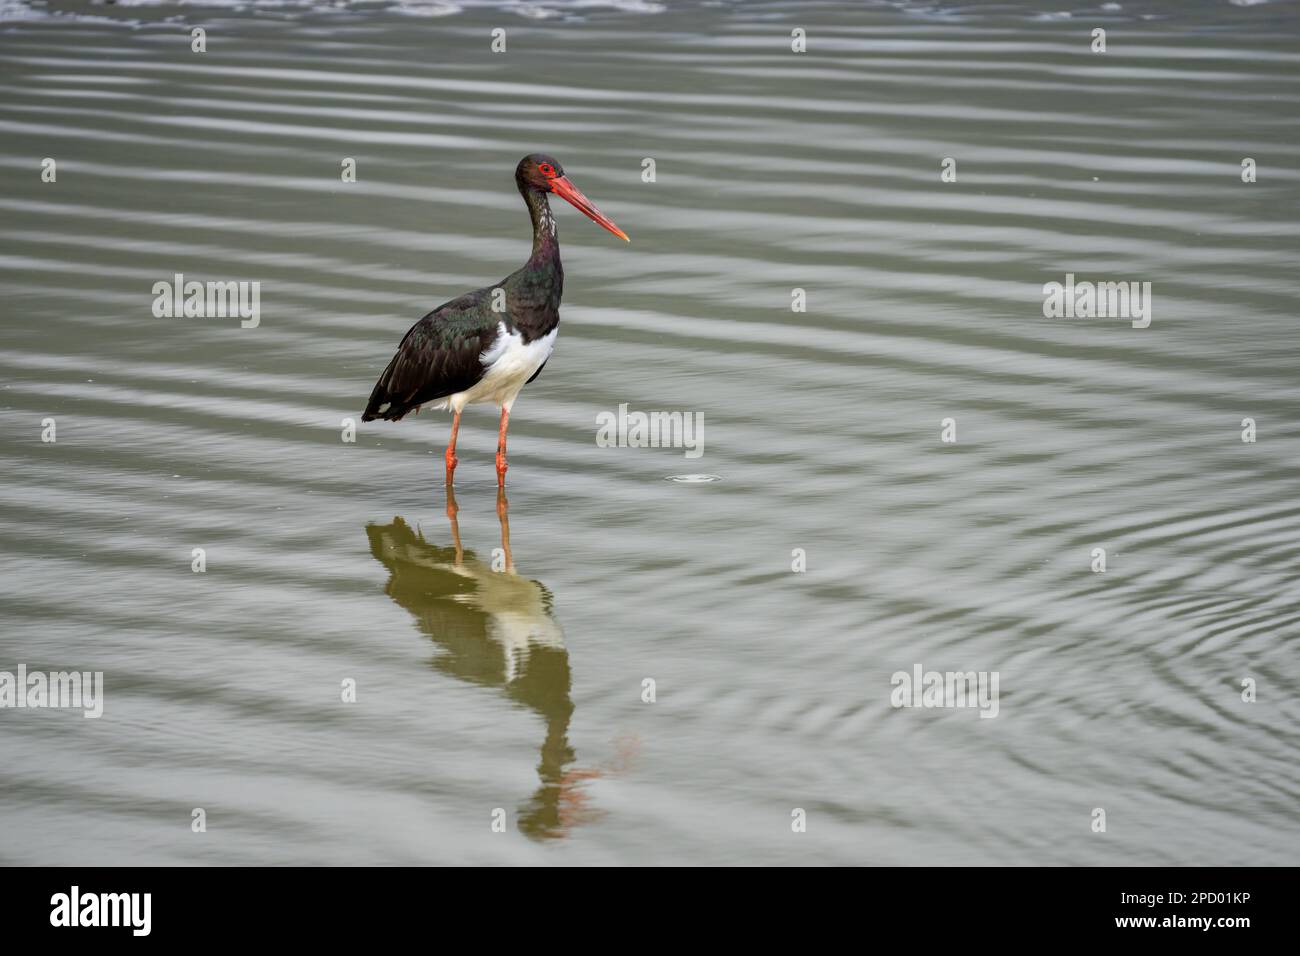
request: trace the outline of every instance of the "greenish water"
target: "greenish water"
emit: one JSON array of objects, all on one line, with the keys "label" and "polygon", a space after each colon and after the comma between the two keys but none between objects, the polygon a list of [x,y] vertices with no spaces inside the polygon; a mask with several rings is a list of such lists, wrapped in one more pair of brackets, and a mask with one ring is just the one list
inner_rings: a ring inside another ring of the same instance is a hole
[{"label": "greenish water", "polygon": [[[1300,14],[1287,3],[977,4],[744,3],[314,5],[0,3],[0,669],[103,671],[105,713],[0,708],[0,863],[475,863],[1286,864],[1297,858],[1300,385],[1296,371]],[[558,349],[512,413],[508,503],[495,495],[493,409],[470,408],[463,422],[453,521],[440,475],[448,419],[437,411],[343,435],[405,330],[424,311],[514,270],[528,254],[527,219],[510,177],[520,155],[545,149],[634,241],[624,244],[557,203],[567,280]],[[179,273],[192,280],[260,281],[260,320],[154,317],[152,286]],[[1045,317],[1043,285],[1079,280],[1151,282],[1151,321]],[[621,406],[703,415],[704,452],[597,445],[597,419]],[[891,675],[923,670],[997,672],[999,709],[891,707]],[[207,52],[190,52],[192,27],[207,29]]]}]

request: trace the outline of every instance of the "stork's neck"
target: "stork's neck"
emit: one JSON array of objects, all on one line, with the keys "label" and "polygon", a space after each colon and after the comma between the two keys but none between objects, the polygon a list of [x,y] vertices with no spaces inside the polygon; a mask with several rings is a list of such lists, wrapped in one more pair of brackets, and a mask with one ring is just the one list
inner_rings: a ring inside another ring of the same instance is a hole
[{"label": "stork's neck", "polygon": [[558,260],[559,248],[556,224],[545,192],[529,188],[522,190],[525,202],[528,207],[533,230],[532,259],[551,258]]}]

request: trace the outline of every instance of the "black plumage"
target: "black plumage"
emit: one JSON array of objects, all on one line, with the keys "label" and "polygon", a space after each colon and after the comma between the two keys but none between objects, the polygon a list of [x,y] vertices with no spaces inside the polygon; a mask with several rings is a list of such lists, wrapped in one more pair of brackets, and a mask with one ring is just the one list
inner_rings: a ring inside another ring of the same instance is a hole
[{"label": "black plumage", "polygon": [[394,356],[376,384],[362,418],[365,422],[378,418],[395,421],[427,402],[440,400],[473,387],[487,371],[480,358],[497,340],[503,316],[482,310],[480,299],[491,297],[491,289],[482,289],[451,301],[423,317],[407,333]]},{"label": "black plumage", "polygon": [[461,411],[467,403],[492,400],[502,408],[496,463],[499,483],[504,484],[506,434],[510,409],[520,390],[539,376],[554,346],[564,279],[555,224],[547,196],[555,192],[601,226],[626,240],[626,234],[605,217],[564,174],[557,160],[541,153],[522,159],[516,169],[516,185],[529,211],[533,234],[532,253],[524,265],[497,284],[462,295],[425,315],[409,329],[374,388],[362,417],[363,421],[378,419],[396,421],[425,404],[442,401],[455,412],[446,459],[448,482],[456,466],[455,447]]},{"label": "black plumage", "polygon": [[[537,167],[546,166],[559,171],[559,163],[549,156],[537,155],[524,158],[516,169],[516,184],[529,210],[534,236],[532,253],[524,265],[499,283],[465,294],[440,306],[413,324],[375,386],[362,419],[398,420],[417,407],[471,389],[487,372],[479,357],[497,342],[503,326],[508,333],[519,331],[525,344],[554,330],[559,324],[559,307],[563,289],[563,273],[555,227],[545,188],[535,182]],[[540,367],[527,381],[532,382],[541,372]],[[493,304],[505,307],[497,312]]]}]

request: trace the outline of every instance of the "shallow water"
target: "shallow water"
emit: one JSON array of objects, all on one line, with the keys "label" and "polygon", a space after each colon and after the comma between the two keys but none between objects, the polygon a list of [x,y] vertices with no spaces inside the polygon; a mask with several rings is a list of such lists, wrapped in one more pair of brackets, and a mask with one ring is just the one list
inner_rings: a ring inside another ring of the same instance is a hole
[{"label": "shallow water", "polygon": [[[1300,384],[1296,371],[1300,20],[1295,4],[854,4],[583,4],[223,5],[28,3],[0,2],[0,534],[0,669],[103,671],[105,711],[0,710],[0,863],[460,863],[1283,864],[1297,861]],[[558,350],[512,414],[508,503],[495,496],[493,409],[466,412],[452,521],[440,476],[447,417],[436,411],[341,438],[408,325],[434,305],[505,276],[527,256],[527,221],[510,176],[519,155],[546,149],[633,239],[630,246],[557,207],[568,280]],[[261,320],[154,318],[151,287],[174,276],[261,282]],[[890,675],[916,667],[998,673],[997,718],[970,708],[892,708]],[[1044,282],[1151,281],[1151,322],[1044,317]],[[620,406],[703,415],[704,450],[597,446],[597,418]],[[189,51],[194,25],[207,28],[208,52]],[[1107,52],[1090,51],[1092,28],[1107,29]],[[790,51],[793,28],[807,30],[807,53]]]}]

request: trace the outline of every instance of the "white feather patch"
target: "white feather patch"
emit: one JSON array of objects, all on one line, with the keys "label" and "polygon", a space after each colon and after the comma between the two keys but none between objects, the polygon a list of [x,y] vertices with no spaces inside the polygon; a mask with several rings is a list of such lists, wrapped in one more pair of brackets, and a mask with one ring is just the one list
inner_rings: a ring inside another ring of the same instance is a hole
[{"label": "white feather patch", "polygon": [[468,390],[451,395],[439,407],[459,412],[468,404],[491,402],[509,410],[526,382],[539,370],[552,353],[558,333],[558,328],[539,338],[525,344],[521,332],[507,330],[505,323],[499,323],[497,337],[492,346],[481,353],[480,360],[487,370],[481,380]]}]

